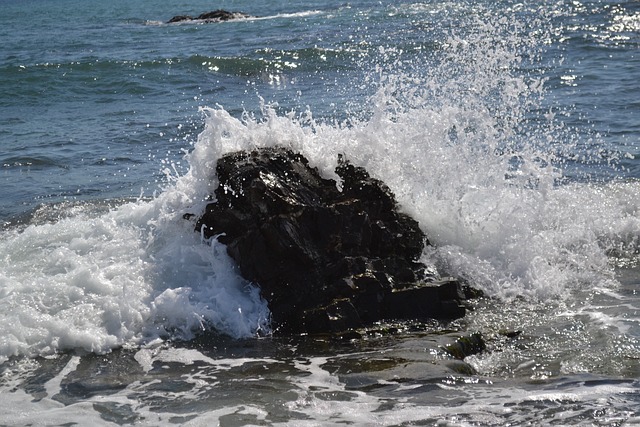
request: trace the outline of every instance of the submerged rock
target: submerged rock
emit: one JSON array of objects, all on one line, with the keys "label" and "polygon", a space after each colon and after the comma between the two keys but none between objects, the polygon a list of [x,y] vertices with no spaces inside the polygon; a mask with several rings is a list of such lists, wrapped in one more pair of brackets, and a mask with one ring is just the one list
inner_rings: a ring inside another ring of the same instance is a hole
[{"label": "submerged rock", "polygon": [[385,184],[369,175],[364,169],[340,158],[335,172],[342,178],[342,191],[334,180],[322,178],[303,156],[282,148],[266,148],[248,152],[237,152],[225,156],[217,162],[218,187],[215,191],[216,201],[207,205],[206,210],[197,222],[196,229],[206,237],[218,236],[218,240],[227,245],[228,254],[237,262],[242,276],[260,286],[262,295],[269,303],[274,329],[279,332],[334,332],[346,330],[384,319],[455,318],[464,316],[465,310],[461,303],[465,298],[460,283],[454,279],[427,282],[426,266],[418,262],[424,246],[430,243],[415,220],[398,211],[395,197]]},{"label": "submerged rock", "polygon": [[187,15],[178,15],[171,18],[167,23],[175,23],[187,21],[193,21],[197,20],[209,23],[216,22],[220,22],[238,19],[248,18],[252,16],[242,12],[230,12],[222,9],[218,9],[210,12],[203,13],[195,17]]}]

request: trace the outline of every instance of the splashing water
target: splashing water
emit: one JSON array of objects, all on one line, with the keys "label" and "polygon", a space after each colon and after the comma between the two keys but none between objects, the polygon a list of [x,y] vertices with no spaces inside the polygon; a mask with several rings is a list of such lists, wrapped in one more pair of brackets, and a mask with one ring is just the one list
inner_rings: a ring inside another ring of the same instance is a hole
[{"label": "splashing water", "polygon": [[213,183],[214,159],[227,152],[264,146],[283,145],[303,153],[325,176],[337,178],[332,171],[338,154],[343,154],[387,183],[396,195],[402,209],[418,220],[436,246],[425,250],[425,259],[436,264],[443,273],[463,277],[492,295],[502,297],[527,296],[544,300],[559,296],[566,298],[572,290],[594,287],[616,288],[610,256],[613,252],[626,259],[637,257],[640,222],[637,214],[640,189],[637,182],[578,183],[565,180],[560,167],[575,149],[574,135],[554,120],[555,114],[538,115],[543,100],[545,80],[534,67],[536,56],[531,44],[541,36],[521,36],[528,29],[503,17],[477,23],[472,34],[463,38],[452,34],[443,45],[437,65],[424,72],[416,69],[425,59],[398,60],[398,51],[380,51],[390,70],[377,69],[377,91],[371,100],[372,111],[367,119],[354,119],[341,124],[314,121],[310,112],[277,116],[275,108],[264,106],[261,120],[247,114],[237,120],[222,109],[207,109],[206,128],[190,156],[193,177],[199,182]]},{"label": "splashing water", "polygon": [[159,338],[191,339],[196,332],[211,328],[235,337],[255,336],[258,332],[269,333],[268,309],[258,290],[238,275],[233,263],[215,241],[203,242],[191,224],[180,218],[183,212],[175,205],[190,196],[173,188],[153,200],[126,203],[104,214],[92,215],[90,202],[85,205],[85,211],[53,223],[33,224],[21,230],[9,230],[2,235],[0,254],[5,266],[0,274],[2,293],[0,358],[15,355],[44,355],[71,349],[100,353],[122,346],[138,345]]}]

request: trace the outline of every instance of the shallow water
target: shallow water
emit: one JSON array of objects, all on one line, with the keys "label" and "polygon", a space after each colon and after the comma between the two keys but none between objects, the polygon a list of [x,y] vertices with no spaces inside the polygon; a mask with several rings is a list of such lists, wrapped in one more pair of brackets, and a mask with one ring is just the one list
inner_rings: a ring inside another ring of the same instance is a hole
[{"label": "shallow water", "polygon": [[[137,350],[118,350],[107,355],[66,356],[5,364],[4,376],[25,380],[16,390],[5,384],[5,395],[11,400],[3,419],[7,424],[80,422],[154,425],[159,424],[201,425],[213,422],[222,425],[330,425],[338,424],[399,425],[503,425],[507,424],[614,425],[639,422],[634,409],[638,403],[638,383],[636,379],[590,373],[542,372],[553,368],[544,364],[558,356],[550,353],[538,360],[508,361],[510,372],[474,373],[464,362],[453,360],[440,347],[456,334],[440,335],[430,329],[417,332],[400,331],[391,336],[372,335],[363,340],[344,341],[316,338],[241,340],[207,337],[184,346],[167,343],[156,343]],[[536,345],[534,337],[521,336],[517,338],[493,338],[489,357],[518,348],[519,354]],[[484,356],[470,363],[481,368]]]}]

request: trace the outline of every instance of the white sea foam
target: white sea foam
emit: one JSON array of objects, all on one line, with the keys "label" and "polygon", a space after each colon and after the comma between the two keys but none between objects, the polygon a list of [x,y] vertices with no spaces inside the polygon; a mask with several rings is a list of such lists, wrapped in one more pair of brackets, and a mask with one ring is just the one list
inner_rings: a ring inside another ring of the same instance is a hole
[{"label": "white sea foam", "polygon": [[79,349],[100,353],[124,345],[134,345],[160,337],[191,338],[196,331],[211,327],[235,337],[253,336],[260,330],[268,332],[268,309],[257,289],[246,282],[236,273],[233,263],[215,241],[205,244],[193,229],[193,224],[181,218],[198,186],[180,194],[177,185],[154,200],[128,203],[105,214],[69,216],[56,222],[29,226],[22,230],[15,229],[4,232],[0,239],[0,259],[4,260],[0,275],[0,358],[16,355],[44,355],[67,349]]},{"label": "white sea foam", "polygon": [[323,12],[319,10],[309,10],[305,11],[296,12],[288,13],[282,13],[273,15],[252,17],[244,18],[247,20],[264,20],[275,19],[298,18],[305,18],[311,16],[322,14]]},{"label": "white sea foam", "polygon": [[[315,123],[308,117],[278,116],[267,107],[263,121],[247,117],[243,120],[233,118],[222,109],[207,109],[207,126],[191,157],[199,162],[196,181],[211,182],[212,160],[227,152],[264,146],[283,145],[304,153],[325,176],[336,178],[333,170],[338,154],[344,154],[355,163],[364,166],[375,176],[384,180],[396,194],[402,209],[417,218],[436,247],[425,250],[425,259],[436,263],[444,273],[464,277],[493,295],[505,297],[523,295],[544,299],[565,294],[573,289],[617,286],[609,260],[612,253],[633,258],[638,249],[640,232],[639,206],[640,184],[634,181],[603,184],[558,184],[559,171],[545,162],[540,163],[538,148],[527,146],[506,156],[499,154],[496,147],[486,148],[488,129],[479,137],[477,131],[451,139],[448,134],[452,128],[463,129],[462,121],[481,120],[468,110],[462,118],[461,112],[424,107],[393,114],[382,111],[366,122],[357,122],[348,127]],[[521,165],[515,170],[512,161],[515,156]]]}]

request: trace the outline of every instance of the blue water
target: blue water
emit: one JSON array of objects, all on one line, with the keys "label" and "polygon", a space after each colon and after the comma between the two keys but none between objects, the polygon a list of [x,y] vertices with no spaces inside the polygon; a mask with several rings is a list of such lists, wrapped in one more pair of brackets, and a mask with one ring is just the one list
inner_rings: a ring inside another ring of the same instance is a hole
[{"label": "blue water", "polygon": [[[162,177],[159,161],[178,159],[202,129],[203,121],[197,108],[221,104],[234,115],[258,109],[259,96],[270,102],[278,102],[281,109],[304,108],[313,100],[314,113],[324,115],[337,111],[344,113],[351,72],[358,68],[351,54],[344,51],[352,42],[356,28],[351,28],[351,14],[344,6],[304,3],[292,7],[284,4],[244,5],[247,12],[272,19],[216,25],[160,25],[175,14],[187,13],[196,14],[212,6],[206,2],[178,6],[153,3],[97,5],[85,2],[28,3],[3,1],[2,56],[1,60],[3,200],[9,200],[0,213],[5,218],[31,208],[37,203],[73,198],[135,196],[153,193]],[[299,12],[301,16],[277,16]]]},{"label": "blue water", "polygon": [[[616,425],[637,423],[640,398],[640,83],[640,2],[514,2],[270,1],[176,2],[144,1],[0,0],[0,425],[173,425]],[[201,211],[216,185],[215,160],[228,151],[281,144],[301,152],[327,177],[332,177],[337,155],[342,153],[391,186],[403,210],[416,218],[435,246],[424,250],[423,259],[441,276],[460,276],[487,294],[463,320],[449,324],[380,326],[400,332],[390,336],[373,329],[364,340],[337,342],[320,337],[269,338],[268,308],[257,288],[240,277],[220,244],[202,241],[182,213]],[[477,331],[486,337],[488,350],[458,363],[441,349],[458,335]],[[195,15],[218,8],[249,13],[252,18],[220,23],[166,23],[173,15]],[[504,331],[522,331],[514,339]]]}]

